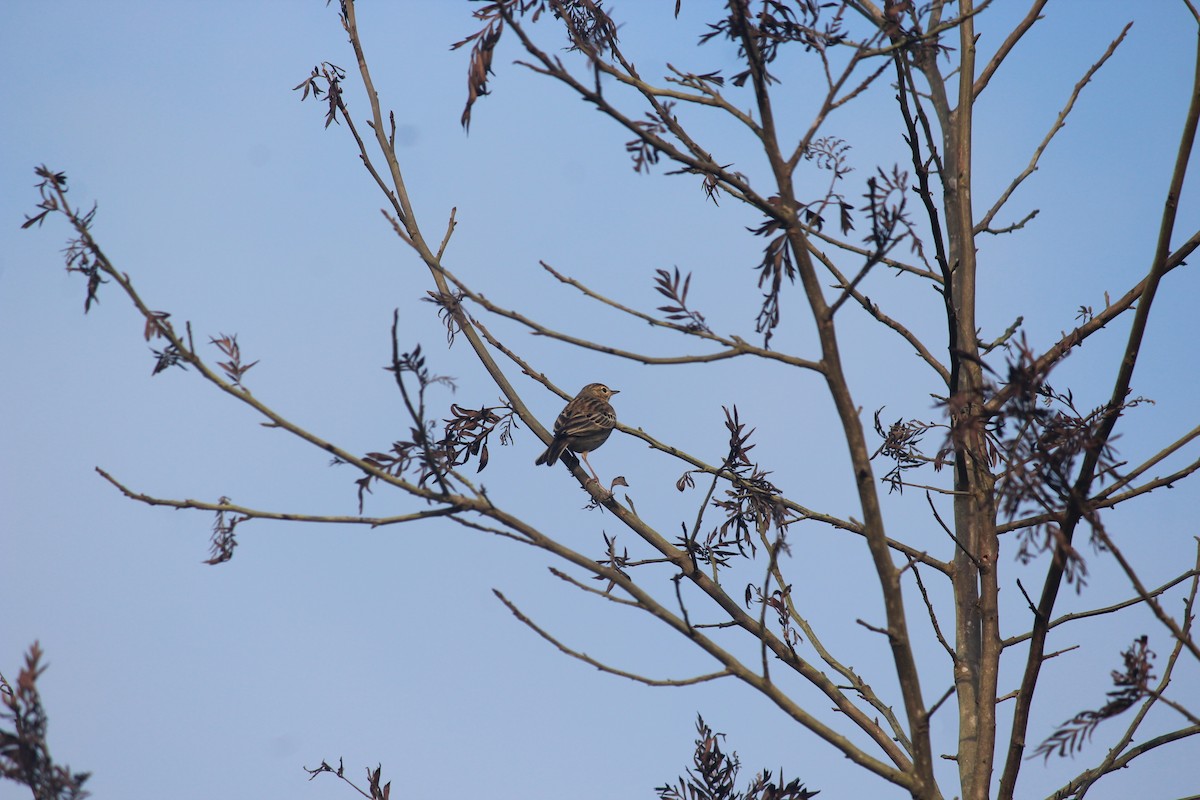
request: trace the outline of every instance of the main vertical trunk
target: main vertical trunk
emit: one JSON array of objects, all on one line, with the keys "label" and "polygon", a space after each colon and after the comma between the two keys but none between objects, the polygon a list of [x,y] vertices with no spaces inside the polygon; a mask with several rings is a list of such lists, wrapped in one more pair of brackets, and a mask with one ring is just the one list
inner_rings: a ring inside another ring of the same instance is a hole
[{"label": "main vertical trunk", "polygon": [[989,795],[995,743],[995,695],[998,646],[996,604],[994,480],[987,457],[985,419],[980,415],[985,386],[976,333],[977,270],[972,197],[972,145],[975,57],[971,2],[963,1],[959,7],[965,18],[959,29],[958,89],[956,107],[942,118],[945,173],[942,177],[948,246],[952,278],[948,287],[953,315],[950,341],[952,372],[950,413],[955,456],[955,483],[954,514],[956,535],[961,545],[954,557],[954,593],[956,609],[956,683],[959,713],[959,743],[958,762],[963,800],[985,800]]}]

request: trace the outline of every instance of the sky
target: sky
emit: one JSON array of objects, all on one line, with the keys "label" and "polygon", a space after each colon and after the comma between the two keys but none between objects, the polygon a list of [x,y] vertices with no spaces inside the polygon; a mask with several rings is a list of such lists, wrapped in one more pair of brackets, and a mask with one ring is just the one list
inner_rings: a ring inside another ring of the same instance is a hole
[{"label": "sky", "polygon": [[[148,507],[124,498],[95,473],[98,466],[143,493],[313,514],[354,514],[355,475],[181,369],[155,376],[138,314],[111,284],[85,317],[83,281],[63,270],[64,223],[18,229],[37,203],[35,166],[66,172],[75,203],[98,206],[94,235],[151,306],[190,323],[197,339],[237,334],[256,398],[352,453],[386,449],[410,424],[387,371],[394,310],[402,346],[421,345],[432,370],[458,383],[431,396],[434,408],[499,402],[464,341],[449,347],[426,293],[429,273],[392,232],[344,125],[323,128],[323,109],[292,91],[320,61],[354,66],[335,8],[313,2],[48,3],[0,5],[0,186],[0,672],[13,680],[29,645],[39,640],[51,667],[40,682],[55,759],[90,772],[94,797],[332,797],[353,796],[326,776],[310,783],[303,768],[343,759],[351,778],[380,763],[398,796],[647,797],[689,765],[697,712],[742,756],[744,780],[762,767],[800,777],[822,796],[900,797],[789,721],[749,688],[726,681],[668,690],[628,682],[564,656],[523,626],[494,597],[497,588],[566,644],[622,668],[665,679],[711,672],[713,663],[649,619],[571,588],[548,573],[548,555],[442,521],[384,528],[247,522],[232,562],[208,567],[209,514]],[[401,163],[426,236],[437,241],[457,209],[446,265],[498,304],[525,309],[549,327],[659,355],[697,352],[699,346],[607,312],[544,273],[541,260],[644,312],[663,304],[651,282],[657,268],[695,273],[689,299],[715,330],[754,339],[760,241],[745,232],[759,219],[729,199],[707,204],[694,178],[632,171],[622,131],[564,90],[518,66],[511,43],[497,53],[492,95],[477,103],[469,136],[460,125],[468,54],[448,47],[476,29],[469,3],[363,4],[364,45],[384,106],[396,112]],[[1052,4],[977,108],[975,207],[980,214],[1026,164],[1077,81],[1131,18],[1136,23],[1000,219],[1041,211],[1026,231],[981,243],[981,338],[992,339],[1021,315],[1030,344],[1041,349],[1074,325],[1079,306],[1101,307],[1136,282],[1148,266],[1189,91],[1196,30],[1182,2]],[[857,515],[833,409],[815,375],[742,361],[662,369],[577,351],[490,319],[495,334],[569,392],[597,379],[616,388],[619,419],[714,462],[725,454],[724,405],[758,430],[754,455],[793,499],[844,516]],[[1154,400],[1122,420],[1121,456],[1136,464],[1196,425],[1195,268],[1170,274],[1158,296],[1133,391]],[[854,620],[882,618],[862,545],[810,523],[794,528],[791,570],[803,606],[827,638],[884,693],[891,693],[883,644]],[[609,514],[582,509],[588,499],[565,472],[532,467],[541,444],[522,427],[479,477],[491,495],[582,552],[601,558],[605,533],[642,552]],[[1050,641],[1053,649],[1081,646],[1050,664],[1029,737],[1038,740],[1079,710],[1101,706],[1121,649],[1146,632],[1163,660],[1170,643],[1147,613],[1090,621]],[[864,414],[936,420],[935,383],[909,349],[854,313],[841,318],[848,370]],[[660,76],[668,62],[697,73],[730,66],[728,45],[693,46],[713,3],[687,2],[677,24],[669,2],[617,4],[623,43],[647,76]],[[1153,587],[1195,559],[1194,487],[1186,482],[1105,519]],[[700,494],[675,492],[680,464],[617,435],[590,459],[602,476],[625,475],[640,513],[669,534],[695,515]],[[851,145],[853,203],[875,167],[904,161],[884,88],[830,117],[826,130]],[[1088,797],[1176,798],[1197,791],[1180,765],[1200,758],[1194,739],[1102,783]],[[1129,324],[1125,319],[1072,356],[1055,375],[1087,409],[1105,400]],[[936,301],[927,288],[877,271],[866,289],[937,342]],[[1105,724],[1076,760],[1026,763],[1022,797],[1044,797],[1105,752],[1124,722]],[[885,498],[890,530],[945,559],[951,554],[918,491]],[[1062,594],[1060,611],[1100,607],[1132,594],[1109,557],[1089,551],[1089,587]],[[807,61],[781,62],[783,125],[800,130],[821,86]],[[753,177],[763,170],[738,129],[697,119],[713,150]],[[775,348],[815,358],[799,291],[789,290]],[[1016,582],[1037,586],[1037,567],[1002,562],[1006,634],[1027,626]],[[1022,9],[999,3],[979,20],[981,52],[992,53]],[[505,364],[509,377],[548,426],[563,402]],[[419,509],[410,499],[377,489],[364,511],[381,516]],[[927,631],[918,655],[939,695],[945,660]],[[1200,219],[1195,189],[1180,202],[1181,241]],[[1200,669],[1182,666],[1176,686],[1194,702]],[[346,92],[357,120],[368,112],[352,73]],[[1182,719],[1157,710],[1148,725],[1177,727]],[[934,736],[949,742],[949,717],[934,720]],[[800,701],[825,708],[809,688],[793,687]],[[650,578],[656,592],[672,591],[666,572]],[[27,795],[0,783],[0,800]],[[1167,465],[1196,459],[1195,444]]]}]

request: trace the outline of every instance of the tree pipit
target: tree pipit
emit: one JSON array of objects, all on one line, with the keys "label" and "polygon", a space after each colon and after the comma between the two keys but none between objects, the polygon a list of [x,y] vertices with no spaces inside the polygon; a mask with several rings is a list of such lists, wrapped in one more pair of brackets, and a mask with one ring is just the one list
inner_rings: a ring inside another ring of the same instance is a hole
[{"label": "tree pipit", "polygon": [[580,456],[596,482],[600,483],[598,476],[588,461],[587,454],[599,448],[609,437],[616,423],[616,415],[608,399],[619,392],[599,383],[591,383],[584,387],[564,408],[554,424],[554,438],[546,451],[537,458],[535,464],[554,465],[566,448]]}]

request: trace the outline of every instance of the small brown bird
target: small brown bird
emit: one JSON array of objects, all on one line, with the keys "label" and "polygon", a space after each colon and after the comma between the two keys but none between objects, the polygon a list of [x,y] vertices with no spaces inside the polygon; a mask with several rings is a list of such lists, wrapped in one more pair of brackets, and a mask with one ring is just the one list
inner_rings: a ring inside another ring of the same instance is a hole
[{"label": "small brown bird", "polygon": [[566,448],[580,456],[598,484],[599,478],[587,459],[587,454],[599,448],[609,437],[616,423],[615,413],[608,399],[619,392],[599,383],[592,383],[585,386],[564,408],[554,424],[554,438],[547,450],[536,459],[535,464],[554,465]]}]

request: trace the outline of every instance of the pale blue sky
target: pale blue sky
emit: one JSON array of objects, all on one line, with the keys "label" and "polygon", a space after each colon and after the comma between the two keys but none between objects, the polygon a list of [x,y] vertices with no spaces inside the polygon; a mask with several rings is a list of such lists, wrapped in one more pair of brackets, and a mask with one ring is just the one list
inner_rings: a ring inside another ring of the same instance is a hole
[{"label": "pale blue sky", "polygon": [[[895,797],[740,684],[649,690],[567,659],[520,625],[491,595],[495,586],[569,644],[617,666],[668,679],[711,671],[713,664],[657,624],[573,591],[548,575],[546,555],[439,521],[383,530],[248,522],[232,563],[206,567],[209,515],[149,508],[124,499],[93,472],[98,465],[142,492],[309,513],[353,514],[355,476],[314,449],[260,426],[255,415],[178,369],[153,378],[140,320],[112,285],[85,318],[83,281],[62,271],[63,224],[17,230],[36,202],[34,166],[66,171],[76,203],[99,202],[95,236],[151,306],[191,321],[198,339],[235,332],[254,367],[246,384],[276,410],[354,452],[382,449],[408,431],[386,364],[392,309],[400,308],[402,344],[422,343],[433,370],[459,378],[459,393],[434,397],[434,405],[495,403],[497,395],[462,344],[449,351],[425,295],[429,276],[378,214],[382,202],[342,128],[322,129],[322,109],[290,90],[321,60],[353,66],[334,8],[318,2],[45,3],[0,5],[0,343],[0,669],[12,678],[29,643],[40,639],[51,666],[42,681],[54,756],[93,775],[95,797],[348,797],[326,779],[309,784],[300,768],[342,756],[352,775],[381,761],[399,797],[646,797],[688,765],[697,710],[741,753],[746,777],[763,766],[801,777],[823,797]],[[451,206],[459,212],[447,266],[502,305],[530,307],[546,325],[656,353],[697,352],[698,346],[604,313],[541,272],[539,258],[645,311],[662,304],[650,281],[659,267],[695,271],[691,299],[715,329],[751,338],[759,296],[751,269],[762,243],[744,232],[757,219],[730,201],[706,205],[694,179],[632,173],[619,130],[562,89],[513,65],[514,49],[498,53],[493,95],[478,103],[469,138],[457,122],[465,96],[466,54],[448,45],[475,29],[466,2],[365,3],[359,14],[378,90],[401,125],[405,174],[428,237],[439,238]],[[1123,293],[1148,266],[1189,87],[1196,27],[1179,2],[1054,2],[978,107],[976,209],[982,213],[1044,135],[1074,84],[1131,17],[1130,37],[1080,100],[1067,126],[1001,219],[1042,211],[1029,231],[981,245],[983,339],[993,338],[1021,313],[1035,348],[1073,326],[1075,309]],[[856,515],[830,406],[816,377],[738,362],[666,372],[570,350],[498,322],[493,330],[570,391],[596,379],[617,387],[620,419],[714,461],[725,451],[721,406],[735,404],[760,433],[755,454],[797,502]],[[1172,273],[1160,293],[1133,391],[1157,401],[1126,418],[1121,453],[1135,463],[1197,424],[1195,268]],[[891,690],[883,644],[853,621],[880,617],[862,546],[815,526],[798,526],[792,575],[815,622],[882,693]],[[562,472],[532,468],[540,444],[523,428],[513,448],[494,448],[482,481],[494,496],[584,552],[601,557],[601,531],[620,533]],[[1085,624],[1050,645],[1084,645],[1048,668],[1031,740],[1081,709],[1100,706],[1119,650],[1144,631],[1165,657],[1163,632],[1145,615]],[[936,419],[929,393],[938,388],[907,349],[847,312],[843,340],[863,412]],[[1193,559],[1195,486],[1187,484],[1109,522],[1155,586]],[[691,46],[708,3],[685,2],[684,36],[672,37],[671,2],[618,4],[624,43],[650,77],[667,61],[700,72],[728,65],[729,48]],[[642,515],[671,533],[700,498],[673,490],[682,467],[617,436],[591,459],[602,475],[625,474]],[[854,203],[872,167],[905,157],[882,90],[831,118],[827,130],[852,144]],[[1112,779],[1088,797],[1178,797],[1196,786],[1177,766],[1200,758],[1197,742]],[[1087,344],[1057,375],[1087,408],[1103,400],[1128,326],[1125,321]],[[868,292],[937,341],[933,292],[878,272]],[[1041,798],[1105,751],[1123,723],[1109,723],[1075,762],[1027,763],[1023,796]],[[923,496],[888,497],[891,532],[948,558],[948,543],[930,526]],[[1089,552],[1093,584],[1080,596],[1064,592],[1061,611],[1104,605],[1131,594],[1107,560]],[[813,355],[797,292],[787,296],[776,347]],[[737,130],[705,128],[713,148],[750,175],[760,169]],[[1037,584],[1036,570],[1002,562],[1010,634],[1026,623],[1014,580]],[[990,54],[1024,4],[1000,3],[980,21],[980,50]],[[549,425],[562,403],[510,369],[509,374]],[[416,506],[383,490],[368,499],[367,512],[384,516]],[[945,663],[931,637],[921,658],[936,671],[925,692],[940,695]],[[805,121],[808,79],[795,61],[795,125]],[[1179,219],[1185,236],[1200,220],[1196,191],[1186,192]],[[362,120],[367,108],[350,76],[350,109]],[[828,703],[799,687],[796,696],[822,710]],[[1187,664],[1180,685],[1196,687],[1197,665]],[[0,783],[0,798],[24,796]]]}]

